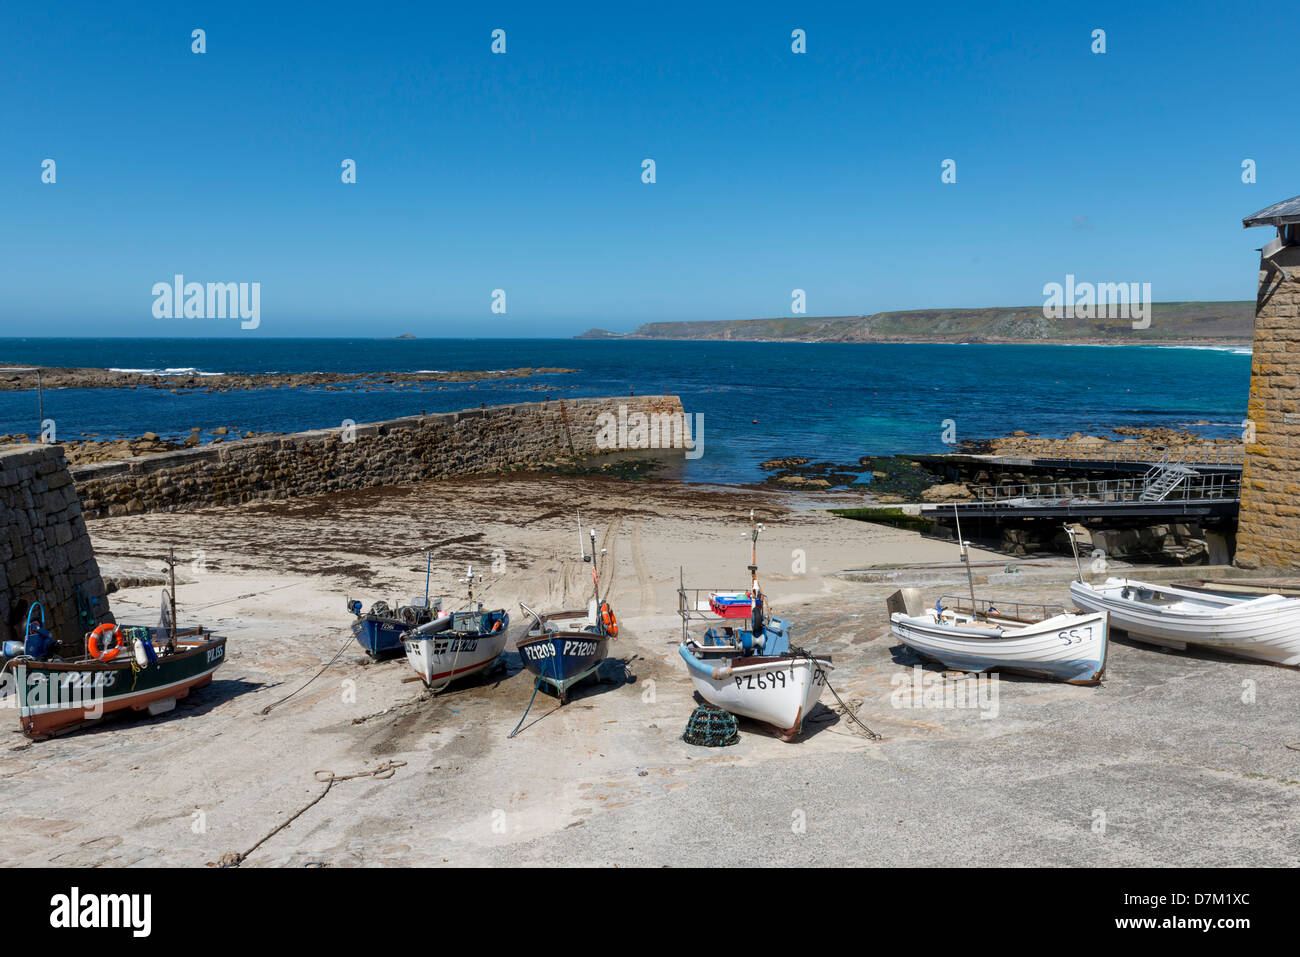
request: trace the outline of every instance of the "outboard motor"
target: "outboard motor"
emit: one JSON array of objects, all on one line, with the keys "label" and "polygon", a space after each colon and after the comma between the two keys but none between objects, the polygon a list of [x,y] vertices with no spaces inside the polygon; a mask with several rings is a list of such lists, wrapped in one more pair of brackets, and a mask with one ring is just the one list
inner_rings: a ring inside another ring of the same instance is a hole
[{"label": "outboard motor", "polygon": [[[47,658],[59,644],[45,627],[44,607],[38,602],[33,602],[28,612],[24,628],[24,637],[22,641],[6,640],[0,649],[5,657],[15,657],[23,655],[38,659]],[[40,619],[39,623],[32,620],[32,612],[40,609]]]}]

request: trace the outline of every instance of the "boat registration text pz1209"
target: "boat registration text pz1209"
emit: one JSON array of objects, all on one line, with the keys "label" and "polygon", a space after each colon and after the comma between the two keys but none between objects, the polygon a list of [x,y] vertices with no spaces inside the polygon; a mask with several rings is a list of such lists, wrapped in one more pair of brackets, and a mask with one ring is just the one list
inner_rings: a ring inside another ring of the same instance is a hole
[{"label": "boat registration text pz1209", "polygon": [[[565,640],[562,655],[570,657],[581,657],[595,654],[597,649],[597,643],[593,641],[581,641]],[[556,653],[552,642],[524,646],[523,650],[529,658],[536,661],[555,657]]]}]

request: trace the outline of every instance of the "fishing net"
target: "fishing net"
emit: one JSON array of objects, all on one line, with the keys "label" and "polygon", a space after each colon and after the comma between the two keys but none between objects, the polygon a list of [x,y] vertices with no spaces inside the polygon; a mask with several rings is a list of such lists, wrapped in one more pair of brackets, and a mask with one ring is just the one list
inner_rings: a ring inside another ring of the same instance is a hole
[{"label": "fishing net", "polygon": [[736,717],[725,710],[707,705],[696,707],[689,719],[682,739],[692,745],[708,747],[719,747],[733,745],[739,741],[738,724]]}]

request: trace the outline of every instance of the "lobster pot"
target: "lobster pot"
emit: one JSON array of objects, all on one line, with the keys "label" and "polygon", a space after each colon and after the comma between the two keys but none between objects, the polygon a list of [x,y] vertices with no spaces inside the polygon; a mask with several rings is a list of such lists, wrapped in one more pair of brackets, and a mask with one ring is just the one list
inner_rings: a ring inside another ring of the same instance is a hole
[{"label": "lobster pot", "polygon": [[738,722],[735,716],[729,712],[719,708],[704,705],[695,708],[688,721],[682,740],[689,744],[707,747],[731,746],[739,741]]}]

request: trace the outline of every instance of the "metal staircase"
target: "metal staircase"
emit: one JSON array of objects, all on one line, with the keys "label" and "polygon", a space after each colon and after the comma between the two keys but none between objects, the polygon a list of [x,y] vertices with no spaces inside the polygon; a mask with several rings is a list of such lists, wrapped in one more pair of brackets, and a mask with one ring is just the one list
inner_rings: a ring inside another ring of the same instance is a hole
[{"label": "metal staircase", "polygon": [[1137,500],[1148,503],[1165,501],[1171,493],[1190,478],[1199,475],[1197,470],[1182,464],[1182,456],[1175,458],[1169,452],[1145,474],[1142,490]]}]

